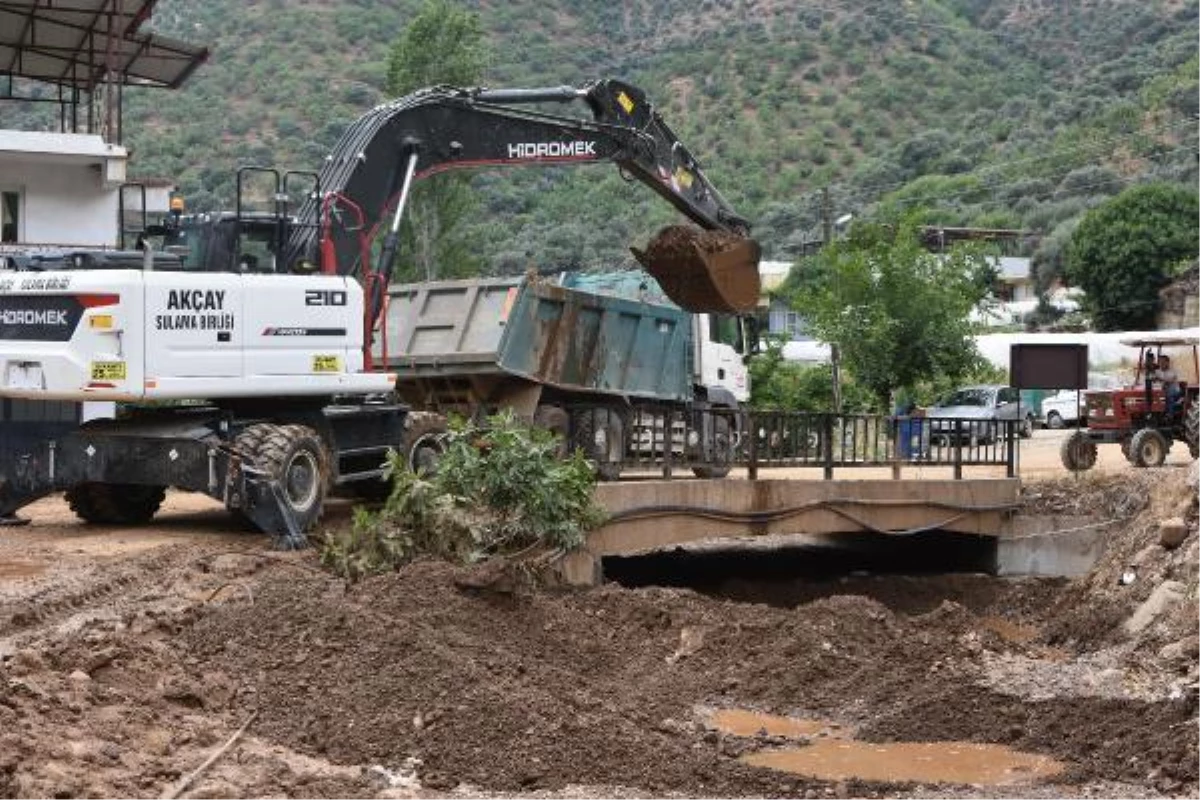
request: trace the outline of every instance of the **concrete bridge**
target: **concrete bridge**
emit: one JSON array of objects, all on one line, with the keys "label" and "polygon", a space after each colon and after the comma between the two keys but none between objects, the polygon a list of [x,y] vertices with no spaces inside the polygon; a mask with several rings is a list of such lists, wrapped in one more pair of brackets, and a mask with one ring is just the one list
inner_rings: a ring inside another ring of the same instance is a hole
[{"label": "concrete bridge", "polygon": [[1086,569],[1094,555],[1096,531],[1047,546],[1042,533],[1079,524],[1080,520],[1018,518],[1020,480],[1012,478],[948,480],[798,480],[794,479],[656,480],[600,484],[596,490],[597,501],[609,514],[607,522],[590,534],[584,548],[565,557],[559,570],[568,584],[584,586],[600,582],[604,557],[644,555],[695,543],[784,537],[788,543],[841,547],[869,547],[868,542],[934,532],[990,539],[997,549],[993,571],[1003,574],[1073,574]]}]

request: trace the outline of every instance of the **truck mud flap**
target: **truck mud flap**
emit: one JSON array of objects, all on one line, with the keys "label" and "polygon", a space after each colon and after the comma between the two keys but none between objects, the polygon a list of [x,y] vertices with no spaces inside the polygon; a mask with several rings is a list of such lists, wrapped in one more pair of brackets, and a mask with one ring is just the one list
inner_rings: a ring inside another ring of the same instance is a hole
[{"label": "truck mud flap", "polygon": [[701,231],[682,224],[665,227],[653,238],[644,251],[630,248],[636,259],[657,281],[667,296],[685,310],[701,313],[732,313],[754,311],[760,294],[759,262],[762,250],[756,241],[725,231]]}]

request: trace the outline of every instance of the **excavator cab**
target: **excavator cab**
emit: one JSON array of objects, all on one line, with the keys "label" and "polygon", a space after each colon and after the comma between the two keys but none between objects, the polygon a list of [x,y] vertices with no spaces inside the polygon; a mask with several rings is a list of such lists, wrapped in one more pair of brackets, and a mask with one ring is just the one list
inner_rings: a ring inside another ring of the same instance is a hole
[{"label": "excavator cab", "polygon": [[154,226],[147,232],[151,237],[160,233],[159,249],[180,257],[183,271],[210,272],[275,273],[279,265],[276,256],[278,249],[278,220],[270,214],[247,214],[240,217],[232,213],[184,215],[158,231]]}]

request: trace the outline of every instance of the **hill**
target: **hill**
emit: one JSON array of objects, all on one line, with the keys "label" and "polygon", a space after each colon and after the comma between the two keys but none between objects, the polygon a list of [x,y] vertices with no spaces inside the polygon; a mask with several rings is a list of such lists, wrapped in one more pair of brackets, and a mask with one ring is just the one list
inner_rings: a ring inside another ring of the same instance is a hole
[{"label": "hill", "polygon": [[[769,258],[790,259],[819,234],[819,192],[830,187],[837,213],[866,214],[881,206],[913,211],[932,224],[1031,228],[1055,239],[1082,211],[1134,182],[1155,179],[1196,184],[1197,2],[1187,1],[928,0],[922,3],[761,0],[634,0],[618,4],[587,0],[478,2],[466,5],[479,14],[492,53],[486,82],[497,87],[578,84],[603,76],[619,76],[643,88],[733,205],[752,220]],[[235,167],[243,163],[315,169],[351,119],[382,99],[387,51],[418,3],[357,0],[212,0],[202,3],[162,0],[151,28],[211,46],[212,57],[181,91],[127,93],[126,129],[136,174],[174,177],[197,210],[232,204]],[[610,168],[510,172],[475,177],[482,208],[473,236],[491,271],[521,270],[530,263],[589,268],[632,263],[624,249],[674,217],[672,211],[640,186],[629,186]]]}]

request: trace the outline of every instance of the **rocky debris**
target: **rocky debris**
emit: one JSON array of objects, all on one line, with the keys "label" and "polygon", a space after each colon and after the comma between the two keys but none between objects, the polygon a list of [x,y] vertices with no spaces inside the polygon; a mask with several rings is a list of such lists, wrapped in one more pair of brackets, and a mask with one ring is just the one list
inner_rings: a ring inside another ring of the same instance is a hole
[{"label": "rocky debris", "polygon": [[1194,661],[1200,658],[1200,636],[1193,635],[1168,644],[1163,646],[1158,654],[1161,659],[1170,662],[1185,662]]},{"label": "rocky debris", "polygon": [[1159,542],[1164,548],[1173,549],[1179,547],[1191,533],[1191,528],[1182,517],[1174,517],[1159,522]]},{"label": "rocky debris", "polygon": [[1178,581],[1167,581],[1156,586],[1150,596],[1139,606],[1131,617],[1125,623],[1125,630],[1132,635],[1143,631],[1163,614],[1173,610],[1182,602],[1186,587]]}]

